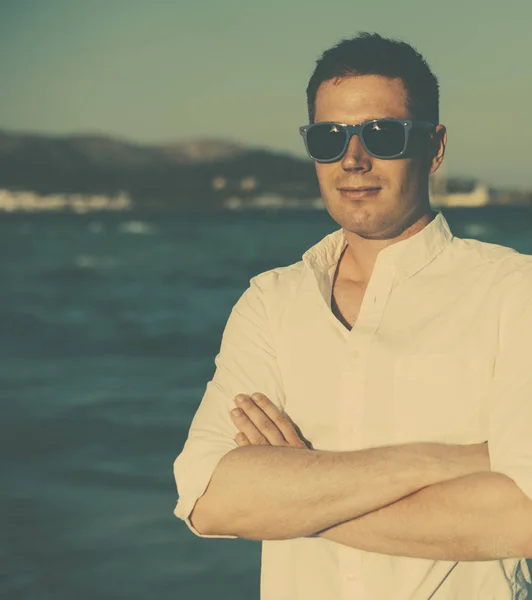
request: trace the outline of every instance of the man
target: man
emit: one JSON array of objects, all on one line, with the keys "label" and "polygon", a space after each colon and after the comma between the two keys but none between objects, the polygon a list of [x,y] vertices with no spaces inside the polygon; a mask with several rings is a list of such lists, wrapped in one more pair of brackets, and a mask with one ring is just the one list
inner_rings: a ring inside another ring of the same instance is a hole
[{"label": "man", "polygon": [[[309,155],[313,158],[325,207],[341,227],[309,249],[298,263],[257,275],[235,305],[225,328],[213,378],[209,381],[182,452],[173,465],[180,500],[174,512],[197,536],[262,540],[261,600],[472,600],[521,600],[531,597],[526,557],[532,557],[532,372],[529,348],[532,331],[532,257],[502,246],[454,237],[442,213],[430,211],[428,177],[443,161],[447,133],[438,115],[438,83],[425,61],[410,45],[366,33],[324,52],[307,86],[310,125],[301,129]],[[237,399],[243,413],[232,414]]]}]

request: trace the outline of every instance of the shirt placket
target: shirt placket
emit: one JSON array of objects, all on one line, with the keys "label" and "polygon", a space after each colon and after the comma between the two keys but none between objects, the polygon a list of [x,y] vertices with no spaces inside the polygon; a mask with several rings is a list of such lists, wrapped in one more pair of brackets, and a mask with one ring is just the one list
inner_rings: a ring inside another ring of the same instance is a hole
[{"label": "shirt placket", "polygon": [[[342,376],[342,399],[339,418],[341,425],[342,447],[347,450],[355,450],[367,447],[364,424],[364,407],[367,402],[377,400],[366,398],[366,383],[368,359],[374,337],[382,318],[393,284],[396,271],[392,264],[381,264],[376,264],[362,303],[357,320],[346,338],[346,351]],[[373,600],[368,596],[364,580],[363,552],[357,549],[339,545],[338,549],[339,567],[343,600]]]}]

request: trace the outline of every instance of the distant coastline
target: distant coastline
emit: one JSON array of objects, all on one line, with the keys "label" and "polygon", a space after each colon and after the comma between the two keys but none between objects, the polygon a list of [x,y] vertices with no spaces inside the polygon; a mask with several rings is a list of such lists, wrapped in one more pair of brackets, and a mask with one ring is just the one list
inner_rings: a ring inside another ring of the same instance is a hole
[{"label": "distant coastline", "polygon": [[[312,161],[264,149],[250,148],[221,140],[198,140],[171,145],[141,145],[105,136],[68,136],[58,137],[0,131],[0,212],[69,211],[79,213],[99,211],[127,211],[138,209],[161,212],[198,211],[234,211],[265,208],[277,210],[286,209],[324,210]],[[501,190],[490,188],[475,179],[434,176],[431,180],[431,203],[436,207],[503,205],[532,206],[532,191]]]}]

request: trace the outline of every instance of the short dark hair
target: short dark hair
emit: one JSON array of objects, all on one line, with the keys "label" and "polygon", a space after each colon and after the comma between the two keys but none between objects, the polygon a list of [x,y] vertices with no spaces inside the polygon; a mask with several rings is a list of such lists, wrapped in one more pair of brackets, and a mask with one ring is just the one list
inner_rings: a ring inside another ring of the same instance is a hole
[{"label": "short dark hair", "polygon": [[420,53],[410,45],[402,41],[383,37],[376,33],[361,32],[356,38],[342,40],[335,46],[325,51],[317,62],[315,69],[310,79],[306,90],[309,122],[314,123],[316,94],[320,85],[327,80],[353,75],[380,75],[391,78],[401,78],[407,92],[409,109],[415,119],[431,121],[436,126],[439,122],[439,85],[437,79]]}]

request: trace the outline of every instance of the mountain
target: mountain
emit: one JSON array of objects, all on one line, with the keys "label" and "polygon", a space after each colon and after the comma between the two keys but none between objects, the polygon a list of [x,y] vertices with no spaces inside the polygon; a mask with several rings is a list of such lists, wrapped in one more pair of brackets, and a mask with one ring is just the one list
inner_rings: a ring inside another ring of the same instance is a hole
[{"label": "mountain", "polygon": [[227,199],[237,196],[245,202],[258,195],[273,194],[303,201],[320,196],[313,165],[310,161],[262,149],[249,148],[239,144],[218,140],[197,140],[173,144],[145,145],[102,135],[51,136],[0,131],[0,188],[12,191],[30,191],[40,195],[59,194],[96,194],[113,195],[123,192],[127,193],[135,206],[162,210],[221,209]]}]

